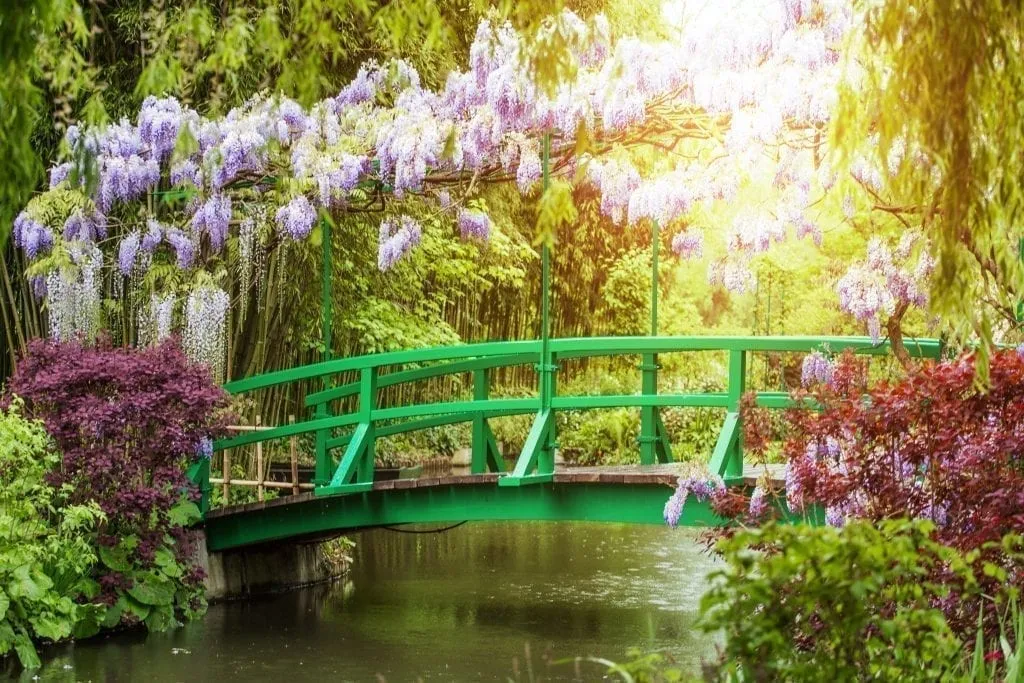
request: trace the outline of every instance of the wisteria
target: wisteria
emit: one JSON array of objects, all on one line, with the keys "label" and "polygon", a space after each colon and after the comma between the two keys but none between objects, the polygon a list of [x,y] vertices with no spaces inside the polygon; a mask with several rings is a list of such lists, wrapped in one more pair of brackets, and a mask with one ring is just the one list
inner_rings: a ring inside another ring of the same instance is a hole
[{"label": "wisteria", "polygon": [[[745,12],[740,0],[731,0],[709,11],[696,2],[669,2],[664,16],[666,39],[647,43],[631,36],[612,37],[608,21],[600,15],[584,20],[567,10],[541,29],[565,34],[578,65],[575,76],[548,93],[522,65],[529,42],[509,25],[481,21],[470,49],[467,69],[451,73],[439,89],[427,88],[406,61],[367,62],[338,94],[306,107],[279,95],[259,95],[221,117],[207,118],[174,98],[147,97],[136,118],[93,130],[70,126],[64,139],[73,155],[50,170],[51,189],[31,201],[15,223],[14,242],[33,261],[80,244],[95,244],[107,234],[108,216],[116,217],[118,253],[109,260],[111,270],[144,275],[149,264],[170,262],[186,272],[204,268],[219,260],[230,236],[241,238],[254,203],[275,219],[280,234],[293,241],[308,237],[320,211],[385,210],[387,201],[404,202],[434,196],[445,212],[465,205],[479,179],[512,180],[523,194],[540,186],[542,138],[551,135],[551,171],[597,191],[601,211],[619,224],[656,220],[665,227],[688,224],[693,212],[735,199],[739,187],[756,186],[775,199],[740,213],[726,236],[727,255],[709,264],[709,280],[739,294],[756,287],[749,259],[790,232],[820,240],[821,230],[806,211],[835,180],[805,141],[827,121],[840,76],[837,47],[854,24],[853,13],[843,3],[823,2],[796,12],[793,0],[766,0],[756,13]],[[422,230],[412,219],[400,218],[381,223],[377,265],[386,271],[419,242]],[[485,214],[460,207],[457,220],[462,235],[486,239],[492,227]],[[866,284],[849,281],[845,299],[858,317],[879,316],[888,304],[860,302]],[[672,247],[683,258],[701,258],[705,231],[689,229],[677,233]],[[639,165],[629,149],[653,145],[686,155],[665,155],[654,164]],[[75,163],[91,157],[99,182],[88,187]],[[855,175],[870,188],[878,184],[877,167],[861,164]],[[61,216],[55,208],[70,191],[80,197],[74,209]],[[577,134],[582,128],[594,144],[577,158]],[[742,32],[728,22],[739,13],[745,18]],[[182,201],[153,202],[159,191]],[[918,296],[917,289],[896,296]]]},{"label": "wisteria", "polygon": [[673,237],[671,245],[674,252],[683,259],[700,259],[703,255],[704,239],[703,232],[693,229],[688,229],[678,233]]},{"label": "wisteria", "polygon": [[837,289],[841,308],[866,324],[870,335],[877,342],[881,336],[881,326],[885,319],[894,314],[898,307],[925,306],[928,300],[927,282],[934,267],[934,261],[925,249],[920,249],[916,262],[911,259],[912,252],[921,240],[915,233],[905,233],[894,253],[881,239],[873,238],[869,244],[866,260],[852,265],[838,282]]},{"label": "wisteria", "polygon": [[710,475],[705,472],[694,470],[679,477],[676,489],[665,504],[663,515],[666,523],[674,529],[678,525],[687,499],[691,496],[696,500],[702,502],[709,500],[715,494],[725,490],[724,481],[716,475]]},{"label": "wisteria", "polygon": [[486,239],[490,236],[491,226],[490,218],[484,213],[480,211],[464,209],[459,212],[458,221],[458,225],[463,239],[472,238]]},{"label": "wisteria", "polygon": [[816,383],[831,384],[832,380],[833,366],[831,360],[822,353],[818,351],[813,351],[804,358],[802,363],[801,382],[806,388]]},{"label": "wisteria", "polygon": [[317,214],[316,210],[305,196],[300,196],[295,198],[278,210],[276,216],[276,222],[281,232],[292,239],[299,240],[309,235],[316,220]]},{"label": "wisteria", "polygon": [[751,495],[748,512],[751,517],[758,520],[766,514],[770,507],[768,496],[767,492],[763,486],[757,485]]},{"label": "wisteria", "polygon": [[219,382],[225,380],[226,336],[226,326],[229,297],[223,290],[211,287],[204,287],[192,291],[187,300],[185,314],[185,324],[182,337],[182,343],[185,353],[193,362],[206,365],[210,368],[214,381]]},{"label": "wisteria", "polygon": [[384,221],[380,226],[378,252],[378,266],[381,271],[390,270],[400,259],[420,242],[422,230],[418,222],[407,216],[402,216],[397,227],[393,221]]},{"label": "wisteria", "polygon": [[100,326],[101,302],[101,284],[102,254],[95,245],[87,244],[76,246],[68,251],[75,269],[55,269],[48,274],[46,279],[47,305],[51,337],[64,342],[79,337],[86,339],[94,338]]}]

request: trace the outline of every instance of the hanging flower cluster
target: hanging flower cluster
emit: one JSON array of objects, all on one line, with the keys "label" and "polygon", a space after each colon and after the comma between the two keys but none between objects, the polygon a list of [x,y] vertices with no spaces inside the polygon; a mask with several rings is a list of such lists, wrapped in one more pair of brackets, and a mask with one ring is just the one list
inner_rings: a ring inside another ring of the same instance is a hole
[{"label": "hanging flower cluster", "polygon": [[[109,270],[114,276],[141,275],[154,263],[171,263],[188,272],[222,258],[229,238],[252,240],[252,220],[272,215],[278,236],[288,242],[309,236],[320,212],[380,209],[385,194],[401,202],[423,196],[435,198],[465,236],[487,238],[491,222],[453,194],[474,187],[473,179],[514,179],[521,192],[534,192],[541,175],[541,139],[550,134],[553,172],[589,181],[599,193],[601,211],[618,223],[657,220],[666,225],[711,202],[732,199],[741,185],[756,180],[751,169],[768,163],[780,203],[770,215],[753,209],[729,235],[730,257],[712,264],[709,279],[739,293],[754,288],[748,258],[795,227],[798,235],[819,234],[808,212],[812,188],[826,189],[806,140],[826,123],[839,79],[838,46],[853,25],[853,14],[844,2],[769,0],[754,14],[732,1],[726,11],[701,9],[707,3],[671,2],[666,18],[670,39],[648,43],[628,36],[613,40],[603,15],[586,21],[567,11],[540,28],[567,36],[578,65],[575,77],[547,92],[522,65],[530,43],[508,24],[479,23],[465,70],[451,73],[439,90],[425,87],[409,63],[368,61],[338,94],[305,108],[284,96],[258,96],[222,117],[207,118],[173,98],[146,98],[134,122],[126,119],[100,129],[69,128],[65,140],[75,159],[90,159],[98,182],[86,184],[80,161],[66,161],[50,169],[51,190],[31,201],[14,225],[14,242],[33,261],[59,250],[84,249],[108,235],[108,217],[117,218],[117,252]],[[389,270],[420,241],[420,225],[385,210],[377,256],[381,270]],[[631,146],[651,144],[652,135],[669,149],[684,140],[690,156],[711,162],[661,165],[641,173],[623,153]],[[675,246],[681,256],[701,256],[703,237],[687,232]],[[82,197],[73,211],[54,216],[55,196],[72,191]],[[576,157],[576,136],[585,128],[592,152]],[[743,12],[745,30],[737,31],[725,18]],[[174,200],[150,202],[156,192]]]},{"label": "hanging flower cluster", "polygon": [[666,524],[673,528],[677,527],[680,521],[686,501],[691,495],[696,500],[703,502],[710,500],[714,493],[726,490],[723,480],[716,475],[709,476],[705,473],[692,472],[679,478],[676,489],[665,505],[663,514]]},{"label": "hanging flower cluster", "polygon": [[877,342],[881,336],[881,326],[885,318],[894,314],[899,306],[906,307],[912,305],[923,307],[928,303],[927,284],[935,265],[934,260],[925,249],[919,249],[916,263],[911,260],[913,251],[923,241],[918,233],[908,231],[902,237],[896,249],[892,250],[881,239],[873,238],[869,244],[866,260],[852,265],[838,282],[837,289],[841,308],[866,324],[872,339]]}]

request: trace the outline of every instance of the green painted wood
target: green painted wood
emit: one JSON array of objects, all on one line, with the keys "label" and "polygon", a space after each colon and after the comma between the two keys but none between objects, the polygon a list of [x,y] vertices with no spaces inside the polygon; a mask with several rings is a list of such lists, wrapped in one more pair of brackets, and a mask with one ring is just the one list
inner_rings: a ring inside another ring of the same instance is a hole
[{"label": "green painted wood", "polygon": [[723,408],[728,407],[728,398],[726,394],[716,393],[702,394],[610,395],[576,396],[559,396],[552,400],[552,408],[559,410],[574,410],[653,406],[672,407],[714,407]]},{"label": "green painted wood", "polygon": [[375,462],[375,455],[376,433],[373,415],[377,401],[377,367],[368,367],[361,370],[359,402],[359,415],[361,423],[367,425],[365,432],[365,444],[357,467],[355,483],[372,482]]},{"label": "green painted wood", "polygon": [[[404,383],[419,381],[445,375],[495,368],[536,363],[539,357],[535,354],[511,354],[507,356],[498,356],[482,358],[475,358],[430,366],[389,373],[378,377],[378,388],[384,388]],[[356,381],[327,390],[307,395],[305,402],[306,407],[311,407],[321,403],[357,395],[360,383]]]},{"label": "green painted wood", "polygon": [[[475,474],[487,472],[488,464],[489,438],[490,429],[485,416],[481,413],[477,413],[473,416],[472,425],[472,439],[471,472]],[[487,371],[483,369],[478,369],[473,372],[474,401],[485,405],[489,397],[489,385]]]},{"label": "green painted wood", "polygon": [[468,416],[492,411],[511,410],[524,410],[529,413],[540,409],[540,401],[536,398],[503,398],[489,400],[485,403],[480,403],[473,401],[463,401],[443,402],[404,406],[374,410],[372,414],[372,420],[397,420],[443,413],[463,413]]},{"label": "green painted wood", "polygon": [[488,427],[487,432],[488,449],[487,447],[487,466],[492,472],[501,473],[505,472],[505,466],[504,459],[496,441],[492,430]]},{"label": "green painted wood", "polygon": [[[492,482],[475,485],[444,485],[407,489],[356,491],[343,495],[320,495],[308,497],[301,502],[279,504],[208,518],[206,522],[207,543],[210,551],[221,551],[248,545],[320,535],[332,532],[387,525],[411,523],[439,524],[470,520],[570,520],[651,524],[663,525],[662,510],[671,489],[663,485],[582,483],[562,484],[542,483],[530,486],[494,486]],[[690,497],[685,504],[681,523],[688,526],[709,526],[723,523],[711,511],[708,505]]]},{"label": "green painted wood", "polygon": [[364,452],[365,452],[367,435],[371,427],[367,422],[360,422],[357,427],[328,485],[332,487],[337,487],[352,483],[357,472]]},{"label": "green painted wood", "polygon": [[202,457],[190,464],[186,472],[189,481],[196,485],[200,492],[200,499],[198,504],[201,515],[205,516],[210,507],[212,488],[210,481],[210,459]]},{"label": "green painted wood", "polygon": [[660,411],[655,412],[657,441],[656,444],[656,454],[657,462],[662,464],[674,462],[672,454],[670,435],[668,433],[661,416]]},{"label": "green painted wood", "polygon": [[[512,472],[500,477],[498,481],[499,485],[508,486],[517,486],[537,468],[540,453],[547,443],[548,436],[555,418],[551,409],[541,409],[537,414]],[[549,474],[549,472],[542,472],[542,474]]]},{"label": "green painted wood", "polygon": [[708,467],[709,471],[724,478],[739,477],[742,481],[742,468],[737,472],[730,460],[734,453],[734,446],[739,434],[739,414],[735,412],[729,412],[726,417],[710,459]]},{"label": "green painted wood", "polygon": [[[678,337],[606,337],[550,339],[551,352],[564,359],[601,355],[617,355],[692,351],[741,350],[760,352],[804,352],[827,349],[835,353],[848,349],[870,355],[885,355],[891,350],[888,341],[875,344],[867,337],[752,337],[730,336],[682,336]],[[411,350],[345,358],[274,372],[230,382],[223,387],[230,393],[236,394],[298,381],[312,379],[371,366],[376,367],[520,354],[540,354],[540,340],[493,342]],[[935,339],[909,339],[905,342],[911,357],[938,358],[941,342]]]},{"label": "green painted wood", "polygon": [[215,441],[213,448],[217,451],[246,445],[324,430],[352,426],[358,422],[358,416],[353,414],[317,418],[304,422],[283,425],[269,429],[244,433],[231,438]]},{"label": "green painted wood", "polygon": [[337,485],[330,484],[326,486],[317,487],[314,491],[314,496],[334,496],[365,492],[373,489],[373,482],[362,482]]},{"label": "green painted wood", "polygon": [[[403,433],[463,422],[471,422],[475,415],[460,413],[452,413],[450,414],[443,414],[416,420],[409,420],[397,423],[378,426],[376,430],[378,439]],[[536,405],[516,410],[493,410],[482,413],[486,418],[528,414],[536,412]],[[327,443],[328,449],[333,449],[346,446],[352,438],[351,433],[329,439]]]}]

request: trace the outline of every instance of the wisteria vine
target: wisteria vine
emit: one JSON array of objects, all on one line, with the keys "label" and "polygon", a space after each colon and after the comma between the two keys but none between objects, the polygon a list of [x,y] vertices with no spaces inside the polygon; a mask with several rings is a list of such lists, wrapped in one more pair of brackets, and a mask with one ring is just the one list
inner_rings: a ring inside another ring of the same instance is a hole
[{"label": "wisteria vine", "polygon": [[[740,187],[757,182],[767,167],[772,200],[742,212],[725,233],[728,255],[709,264],[709,280],[739,293],[754,288],[749,257],[791,234],[820,241],[821,232],[809,208],[836,180],[818,153],[840,79],[839,50],[855,19],[847,3],[836,0],[765,0],[741,27],[721,24],[728,12],[701,11],[702,3],[670,3],[665,21],[678,32],[672,39],[647,42],[628,36],[613,39],[607,20],[599,14],[587,21],[567,11],[540,29],[567,34],[578,66],[576,76],[548,91],[523,66],[530,44],[508,24],[480,21],[464,71],[454,71],[437,91],[424,86],[414,68],[402,60],[368,61],[338,94],[307,107],[280,95],[259,95],[220,118],[207,118],[172,97],[145,99],[136,118],[93,130],[70,126],[65,137],[68,159],[50,169],[50,190],[32,200],[14,224],[13,239],[44,278],[53,336],[92,331],[100,270],[84,255],[113,240],[109,278],[128,277],[162,263],[193,274],[222,259],[229,240],[241,240],[242,279],[249,285],[269,243],[306,240],[321,216],[343,211],[382,211],[377,260],[382,272],[391,269],[421,240],[422,228],[409,202],[428,202],[450,218],[463,238],[487,239],[492,229],[489,216],[466,202],[486,182],[513,182],[526,195],[540,189],[542,139],[550,137],[552,174],[591,184],[599,193],[601,212],[618,224],[654,220],[677,230],[671,246],[682,258],[704,257],[704,231],[690,221],[695,209],[735,198]],[[224,291],[214,296],[206,277],[199,291],[177,298],[190,303],[178,317],[193,342],[184,345],[196,358],[219,368],[225,345],[198,327],[205,324],[223,330]],[[843,286],[845,306],[863,319],[886,307],[865,304],[865,288],[852,280]],[[658,149],[661,160],[641,173],[628,151],[638,147]],[[174,298],[160,297],[160,331],[174,314]],[[878,172],[868,164],[857,178],[875,184]],[[83,319],[69,313],[88,300]],[[580,131],[590,143],[579,154]],[[151,306],[148,295],[138,305]]]}]

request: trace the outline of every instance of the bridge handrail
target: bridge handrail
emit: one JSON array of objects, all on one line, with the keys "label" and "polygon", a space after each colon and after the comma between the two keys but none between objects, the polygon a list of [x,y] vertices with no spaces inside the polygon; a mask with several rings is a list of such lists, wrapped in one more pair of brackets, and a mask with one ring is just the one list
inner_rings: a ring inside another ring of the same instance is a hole
[{"label": "bridge handrail", "polygon": [[[560,359],[566,359],[604,355],[621,355],[699,351],[796,352],[828,349],[836,353],[851,349],[859,353],[882,355],[889,353],[891,345],[887,340],[877,343],[866,337],[842,336],[685,336],[619,337],[556,338],[551,340],[551,349]],[[488,368],[527,364],[538,360],[541,348],[538,340],[489,342],[361,355],[272,372],[226,383],[224,387],[229,393],[239,394],[303,380],[316,379],[349,371],[417,363],[463,360],[467,362],[489,359],[494,363],[478,366]],[[388,374],[379,378],[380,387],[473,370],[469,365],[461,367],[441,364]],[[306,401],[306,407],[356,394],[359,382],[352,383],[310,395]],[[941,342],[935,339],[909,339],[906,343],[908,352],[914,357],[937,358],[940,352]]]},{"label": "bridge handrail", "polygon": [[[738,404],[745,387],[746,355],[753,352],[809,352],[817,350],[839,353],[849,349],[861,354],[884,355],[891,351],[889,342],[876,343],[864,336],[691,336],[563,338],[550,340],[547,365],[539,365],[543,351],[539,340],[489,342],[373,354],[333,360],[247,378],[225,384],[225,389],[234,395],[300,381],[325,379],[346,371],[359,371],[359,380],[307,395],[306,406],[316,409],[313,418],[216,442],[217,450],[314,432],[317,436],[318,484],[324,484],[334,463],[328,451],[345,445],[346,451],[334,480],[329,492],[364,490],[372,481],[373,441],[382,436],[462,421],[474,422],[474,468],[481,468],[484,456],[495,469],[503,466],[486,419],[493,416],[538,413],[527,445],[534,450],[533,460],[523,456],[509,482],[531,479],[523,473],[536,467],[540,441],[553,448],[553,411],[627,406],[640,407],[648,427],[641,435],[642,454],[653,459],[656,441],[661,454],[669,451],[667,434],[656,413],[658,406],[723,407],[729,412],[712,459],[712,469],[734,472],[737,461],[742,462]],[[490,398],[486,370],[535,363],[542,369],[566,359],[617,355],[643,355],[644,388],[639,394],[608,396],[559,396],[552,385],[546,395],[524,398]],[[729,384],[726,392],[659,394],[656,389],[657,353],[725,351],[729,354]],[[472,399],[380,408],[376,405],[379,389],[399,384],[472,371],[475,388]],[[907,339],[904,346],[912,357],[938,358],[943,344],[934,339]],[[792,404],[785,392],[759,392],[759,404],[778,409]],[[357,411],[332,416],[330,402],[350,396],[359,396]],[[379,374],[380,367],[437,363]],[[334,428],[354,427],[349,435],[333,436]]]}]

